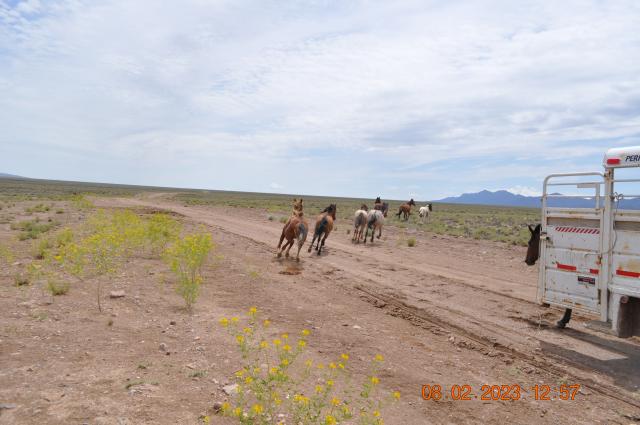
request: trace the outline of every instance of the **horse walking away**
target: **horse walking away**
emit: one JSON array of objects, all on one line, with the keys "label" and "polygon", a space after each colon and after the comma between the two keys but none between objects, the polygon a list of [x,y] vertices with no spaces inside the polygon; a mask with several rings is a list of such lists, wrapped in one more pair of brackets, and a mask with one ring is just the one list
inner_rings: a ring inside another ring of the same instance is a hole
[{"label": "horse walking away", "polygon": [[419,208],[419,216],[421,219],[422,223],[429,220],[428,219],[429,217],[431,212],[433,211],[431,203],[426,204],[428,205]]},{"label": "horse walking away", "polygon": [[[297,241],[298,245],[296,256],[296,261],[299,261],[299,255],[302,247],[307,237],[309,226],[307,221],[301,216],[292,216],[288,222],[284,226],[278,245],[278,251],[277,255],[279,259],[286,248],[285,257],[289,257],[289,252],[295,241]],[[287,242],[281,247],[282,243],[285,238]]]},{"label": "horse walking away", "polygon": [[[539,258],[540,252],[540,243],[541,225],[539,223],[534,229],[529,224],[528,228],[531,235],[530,239],[528,243],[528,247],[525,259],[525,263],[529,266],[533,266]],[[563,317],[557,322],[556,326],[561,329],[565,328],[569,322],[571,318],[572,313],[572,309],[566,307]]]},{"label": "horse walking away", "polygon": [[408,201],[408,202],[401,205],[400,206],[397,215],[399,217],[404,214],[404,221],[408,220],[408,218],[411,212],[411,207],[416,205],[413,199],[413,198]]},{"label": "horse walking away", "polygon": [[334,222],[336,219],[336,211],[337,209],[336,204],[332,204],[323,210],[316,220],[313,238],[311,244],[308,249],[308,252],[311,252],[314,243],[317,237],[318,241],[316,248],[318,255],[320,255],[323,247],[328,236],[333,229]]},{"label": "horse walking away", "polygon": [[352,238],[352,242],[359,243],[364,231],[367,224],[368,212],[368,207],[364,204],[362,204],[360,209],[355,212],[354,219],[354,234]]},{"label": "horse walking away", "polygon": [[378,234],[377,238],[380,239],[383,225],[384,225],[385,215],[381,210],[373,210],[368,213],[367,222],[367,227],[365,231],[364,243],[366,244],[368,233],[371,229],[371,243],[373,243],[374,234],[376,230],[378,230]]}]

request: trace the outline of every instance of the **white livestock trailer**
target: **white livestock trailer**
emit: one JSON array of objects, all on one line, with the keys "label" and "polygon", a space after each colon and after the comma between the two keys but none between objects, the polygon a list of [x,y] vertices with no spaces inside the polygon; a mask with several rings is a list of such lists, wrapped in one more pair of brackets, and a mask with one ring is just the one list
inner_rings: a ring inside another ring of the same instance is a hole
[{"label": "white livestock trailer", "polygon": [[[640,194],[618,193],[616,187],[640,187],[640,179],[616,179],[616,170],[621,168],[640,167],[640,147],[609,149],[603,159],[604,173],[599,172],[550,175],[544,180],[542,202],[542,218],[540,238],[540,270],[537,296],[538,302],[597,315],[601,321],[607,323],[615,334],[621,337],[640,335]],[[562,187],[554,191],[589,191],[588,195],[570,196],[550,192],[550,187]],[[639,206],[637,210],[627,208],[636,200]]]}]

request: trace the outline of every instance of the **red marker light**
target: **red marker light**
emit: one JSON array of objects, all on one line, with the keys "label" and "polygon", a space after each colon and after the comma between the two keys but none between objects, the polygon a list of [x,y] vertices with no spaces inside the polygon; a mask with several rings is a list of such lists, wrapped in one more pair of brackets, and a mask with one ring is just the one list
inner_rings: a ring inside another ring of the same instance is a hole
[{"label": "red marker light", "polygon": [[608,158],[606,162],[607,165],[616,165],[620,164],[620,159],[618,158]]}]

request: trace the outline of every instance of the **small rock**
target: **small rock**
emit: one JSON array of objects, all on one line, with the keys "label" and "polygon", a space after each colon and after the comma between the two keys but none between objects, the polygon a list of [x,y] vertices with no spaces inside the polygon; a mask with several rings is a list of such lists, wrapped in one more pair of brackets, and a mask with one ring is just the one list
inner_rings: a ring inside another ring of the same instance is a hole
[{"label": "small rock", "polygon": [[125,291],[123,290],[119,290],[115,291],[111,291],[110,294],[110,298],[120,298],[125,297]]},{"label": "small rock", "polygon": [[354,329],[363,329],[358,325],[354,325],[353,328]]},{"label": "small rock", "polygon": [[232,395],[237,393],[238,384],[231,384],[223,387],[223,392],[228,395]]},{"label": "small rock", "polygon": [[0,403],[0,410],[5,410],[14,409],[18,406],[16,404],[4,403]]},{"label": "small rock", "polygon": [[450,336],[448,339],[449,342],[453,343],[455,342],[455,338],[454,336]]},{"label": "small rock", "polygon": [[200,338],[201,337],[197,336],[195,337],[194,338],[195,342],[196,341],[200,340]]},{"label": "small rock", "polygon": [[212,407],[213,412],[215,413],[219,413],[222,409],[222,403],[218,401],[215,401]]},{"label": "small rock", "polygon": [[176,321],[172,320],[171,322],[170,320],[170,325],[176,325]]},{"label": "small rock", "polygon": [[167,352],[168,354],[168,348],[166,344],[165,343],[161,343],[159,346],[160,351]]},{"label": "small rock", "polygon": [[14,266],[19,266],[23,263],[19,262],[21,261],[17,261],[12,264]]}]

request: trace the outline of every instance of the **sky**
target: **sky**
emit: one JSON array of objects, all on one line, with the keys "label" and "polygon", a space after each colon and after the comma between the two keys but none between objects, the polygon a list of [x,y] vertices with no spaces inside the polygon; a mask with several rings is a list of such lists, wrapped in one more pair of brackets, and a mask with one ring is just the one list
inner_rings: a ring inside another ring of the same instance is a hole
[{"label": "sky", "polygon": [[465,192],[504,189],[527,195],[540,193],[543,176],[554,172],[599,171],[606,148],[640,144],[640,3],[636,1],[455,1],[334,1],[208,0],[160,1],[0,0],[0,171],[35,178],[263,192],[432,200]]}]

